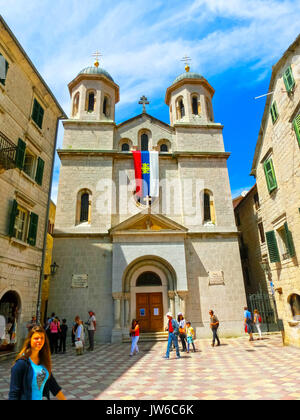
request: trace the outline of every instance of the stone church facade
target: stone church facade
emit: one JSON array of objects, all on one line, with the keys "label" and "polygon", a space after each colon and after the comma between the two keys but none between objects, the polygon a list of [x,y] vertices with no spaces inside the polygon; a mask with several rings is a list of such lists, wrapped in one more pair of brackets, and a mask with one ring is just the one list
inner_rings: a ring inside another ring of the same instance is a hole
[{"label": "stone church facade", "polygon": [[[227,166],[228,153],[224,150],[221,124],[214,122],[212,103],[214,90],[202,75],[188,71],[178,76],[166,92],[165,101],[170,111],[170,125],[150,116],[146,111],[120,124],[115,124],[115,105],[119,100],[119,87],[108,73],[96,64],[81,71],[69,85],[71,101],[71,117],[63,122],[65,131],[62,149],[58,151],[61,163],[54,237],[53,259],[59,267],[51,282],[48,310],[68,319],[69,323],[79,314],[85,322],[91,309],[97,314],[97,342],[120,342],[127,335],[132,318],[141,320],[142,332],[163,331],[166,323],[165,314],[170,310],[175,316],[181,310],[192,323],[198,337],[210,336],[208,311],[213,308],[221,322],[220,334],[224,336],[239,335],[243,329],[243,308],[246,302],[239,250],[237,229],[235,224]],[[139,200],[135,194],[135,175],[132,150],[158,151],[160,190],[159,197]]]}]

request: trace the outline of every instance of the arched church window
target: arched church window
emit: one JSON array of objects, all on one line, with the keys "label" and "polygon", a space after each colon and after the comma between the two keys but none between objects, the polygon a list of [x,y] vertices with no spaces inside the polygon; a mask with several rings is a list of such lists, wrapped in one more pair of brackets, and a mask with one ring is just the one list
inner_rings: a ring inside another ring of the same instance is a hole
[{"label": "arched church window", "polygon": [[102,111],[105,116],[108,117],[109,117],[110,113],[110,102],[108,97],[106,95],[103,100],[103,107]]},{"label": "arched church window", "polygon": [[168,152],[168,146],[165,144],[161,144],[160,148],[160,152]]},{"label": "arched church window", "polygon": [[129,144],[127,143],[123,143],[122,145],[122,149],[121,150],[125,152],[129,151],[130,149]]},{"label": "arched church window", "polygon": [[88,112],[90,112],[94,111],[95,101],[95,94],[94,92],[90,92],[88,95],[88,109],[87,107]]},{"label": "arched church window", "polygon": [[193,96],[192,99],[192,112],[194,115],[198,115],[199,114],[198,105],[198,98],[197,96]]},{"label": "arched church window", "polygon": [[138,278],[136,283],[136,287],[151,286],[161,286],[162,284],[160,277],[155,273],[153,272],[143,272]]},{"label": "arched church window", "polygon": [[292,313],[294,321],[300,321],[300,296],[297,294],[292,294],[289,299],[289,301],[291,308]]},{"label": "arched church window", "polygon": [[210,194],[206,192],[204,194],[204,222],[211,221],[211,217],[210,200]]},{"label": "arched church window", "polygon": [[149,139],[148,135],[144,133],[144,134],[141,135],[141,151],[148,151],[149,147]]},{"label": "arched church window", "polygon": [[211,102],[208,98],[206,98],[206,102],[207,114],[209,120],[212,121],[213,121],[213,114]]},{"label": "arched church window", "polygon": [[79,92],[77,92],[74,98],[73,102],[73,106],[72,115],[74,116],[78,113],[79,107],[79,102],[80,96]]},{"label": "arched church window", "polygon": [[182,99],[180,99],[179,102],[179,106],[180,118],[183,118],[185,115],[185,109],[184,104]]},{"label": "arched church window", "polygon": [[89,195],[88,193],[84,193],[81,197],[80,217],[80,221],[81,223],[90,221],[89,220]]}]

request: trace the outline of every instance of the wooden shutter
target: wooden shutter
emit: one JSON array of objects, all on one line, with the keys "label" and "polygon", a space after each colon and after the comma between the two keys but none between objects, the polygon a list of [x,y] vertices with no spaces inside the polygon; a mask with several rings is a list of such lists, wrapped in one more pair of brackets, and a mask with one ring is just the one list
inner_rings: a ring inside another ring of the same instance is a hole
[{"label": "wooden shutter", "polygon": [[36,241],[38,224],[38,215],[34,214],[36,213],[31,213],[30,216],[30,223],[29,228],[27,241],[30,245],[34,246],[36,245]]},{"label": "wooden shutter", "polygon": [[272,159],[268,159],[268,160],[264,162],[264,167],[266,178],[268,188],[269,192],[271,192],[277,188],[277,183],[274,168]]},{"label": "wooden shutter", "polygon": [[12,209],[10,215],[9,227],[9,231],[8,233],[10,237],[13,237],[14,235],[14,229],[15,221],[18,211],[18,205],[16,200],[14,200],[12,205]]},{"label": "wooden shutter", "polygon": [[278,113],[276,101],[274,101],[270,109],[270,111],[272,119],[273,124],[275,123],[278,118]]},{"label": "wooden shutter", "polygon": [[286,235],[287,245],[288,250],[290,257],[294,257],[296,255],[295,250],[295,248],[291,232],[290,231],[288,228],[288,226],[287,221],[284,225]]},{"label": "wooden shutter", "polygon": [[24,165],[25,155],[26,147],[26,143],[21,139],[19,139],[16,153],[16,165],[18,168],[22,170]]},{"label": "wooden shutter", "polygon": [[295,82],[292,71],[291,66],[289,66],[285,72],[283,76],[283,78],[286,88],[286,89],[290,93],[293,88],[295,84]]},{"label": "wooden shutter", "polygon": [[1,82],[4,86],[5,84],[6,78],[9,66],[9,64],[1,54],[0,55],[0,68],[1,72],[0,75],[2,76],[3,73],[4,78],[0,78],[0,84]]},{"label": "wooden shutter", "polygon": [[38,125],[38,127],[42,128],[43,119],[44,115],[44,110],[35,98],[34,101],[32,114],[32,118],[34,122]]},{"label": "wooden shutter", "polygon": [[267,245],[268,247],[270,261],[271,263],[276,262],[280,262],[279,250],[278,249],[275,233],[274,231],[273,231],[266,232]]},{"label": "wooden shutter", "polygon": [[44,161],[39,157],[38,159],[36,175],[35,180],[39,185],[43,185],[42,184],[44,169]]},{"label": "wooden shutter", "polygon": [[294,128],[298,141],[300,147],[300,114],[294,119],[293,124]]}]

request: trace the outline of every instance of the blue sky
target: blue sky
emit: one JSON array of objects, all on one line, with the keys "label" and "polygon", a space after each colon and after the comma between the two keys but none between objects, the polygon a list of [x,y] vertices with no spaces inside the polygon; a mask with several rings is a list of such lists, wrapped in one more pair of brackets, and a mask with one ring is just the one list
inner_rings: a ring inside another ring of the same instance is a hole
[{"label": "blue sky", "polygon": [[[67,85],[83,68],[93,64],[92,53],[98,50],[103,54],[100,65],[108,71],[120,87],[120,102],[116,108],[116,123],[121,122],[142,112],[138,103],[140,96],[146,95],[151,102],[147,112],[169,124],[168,107],[164,104],[165,90],[184,69],[181,58],[186,54],[192,58],[191,70],[201,73],[216,90],[213,102],[215,121],[224,124],[224,148],[231,153],[228,164],[233,197],[254,185],[254,178],[249,176],[265,102],[265,97],[254,101],[254,97],[267,93],[271,74],[271,69],[299,33],[300,2],[295,0],[150,0],[85,0],[18,0],[8,1],[0,0],[0,12],[68,115],[70,107]],[[52,190],[52,198],[56,202],[60,161],[56,155],[54,180]],[[59,128],[58,147],[62,145],[63,129]]]}]

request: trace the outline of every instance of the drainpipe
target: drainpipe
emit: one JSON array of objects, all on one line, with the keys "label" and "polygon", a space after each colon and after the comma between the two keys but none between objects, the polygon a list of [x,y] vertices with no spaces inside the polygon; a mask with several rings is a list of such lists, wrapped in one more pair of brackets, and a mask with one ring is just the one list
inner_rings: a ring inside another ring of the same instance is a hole
[{"label": "drainpipe", "polygon": [[58,117],[57,120],[54,145],[53,151],[53,155],[51,171],[50,182],[46,212],[45,226],[44,233],[44,241],[43,246],[41,266],[40,271],[40,275],[38,291],[36,314],[37,323],[39,326],[41,319],[40,321],[41,302],[42,286],[44,278],[44,267],[46,252],[47,243],[48,223],[50,206],[51,198],[52,187],[54,167],[56,147],[57,145],[57,139],[59,122],[61,117]]}]

